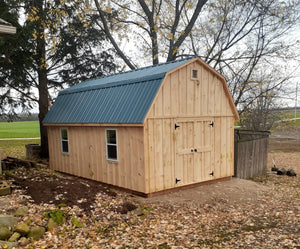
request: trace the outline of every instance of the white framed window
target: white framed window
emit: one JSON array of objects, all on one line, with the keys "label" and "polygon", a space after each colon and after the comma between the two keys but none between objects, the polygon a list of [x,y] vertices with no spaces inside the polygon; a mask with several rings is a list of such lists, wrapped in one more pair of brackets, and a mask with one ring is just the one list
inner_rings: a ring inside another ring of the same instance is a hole
[{"label": "white framed window", "polygon": [[62,153],[67,154],[69,154],[69,144],[68,133],[68,129],[66,128],[61,128],[60,132],[61,136],[61,147]]},{"label": "white framed window", "polygon": [[115,129],[106,129],[106,150],[107,160],[112,161],[118,161],[118,157],[117,140],[117,130]]}]

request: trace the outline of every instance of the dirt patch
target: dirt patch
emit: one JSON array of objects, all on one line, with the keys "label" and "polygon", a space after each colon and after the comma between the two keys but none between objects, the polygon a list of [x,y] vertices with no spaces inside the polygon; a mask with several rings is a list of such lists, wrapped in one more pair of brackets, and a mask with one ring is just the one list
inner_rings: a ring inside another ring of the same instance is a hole
[{"label": "dirt patch", "polygon": [[86,212],[90,212],[93,204],[98,193],[104,193],[110,196],[116,196],[115,192],[100,184],[98,182],[86,180],[78,177],[54,173],[48,170],[42,169],[38,170],[34,168],[28,169],[23,167],[12,171],[8,174],[6,174],[6,178],[11,180],[13,184],[13,188],[24,190],[26,195],[31,196],[31,201],[37,204],[45,203],[58,205],[60,204],[64,204],[71,207],[71,206],[75,205],[82,209]]},{"label": "dirt patch", "polygon": [[236,178],[232,178],[231,180],[220,182],[213,184],[205,185],[190,189],[180,191],[147,199],[147,202],[155,203],[159,202],[180,203],[193,202],[193,204],[198,205],[220,203],[245,204],[250,203],[254,204],[255,202],[259,201],[262,194],[267,191],[270,191],[270,187],[263,185],[257,183],[249,180],[240,179]]}]

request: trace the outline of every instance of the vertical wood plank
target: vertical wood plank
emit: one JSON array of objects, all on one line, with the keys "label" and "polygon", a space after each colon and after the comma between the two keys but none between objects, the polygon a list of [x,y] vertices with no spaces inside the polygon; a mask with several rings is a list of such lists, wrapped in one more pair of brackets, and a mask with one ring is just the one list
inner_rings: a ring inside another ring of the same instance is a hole
[{"label": "vertical wood plank", "polygon": [[184,67],[180,69],[179,74],[179,96],[180,110],[180,114],[182,115],[187,114],[187,69],[188,68]]},{"label": "vertical wood plank", "polygon": [[150,151],[149,145],[150,147],[149,140],[149,118],[145,123],[143,130],[144,146],[144,159],[145,171],[144,175],[145,181],[145,193],[150,193],[150,159],[149,161],[150,155]]},{"label": "vertical wood plank", "polygon": [[171,102],[171,114],[172,116],[176,116],[179,114],[180,110],[180,106],[181,104],[179,100],[179,71],[176,71],[169,76],[170,78],[171,97],[170,95]]},{"label": "vertical wood plank", "polygon": [[163,104],[162,102],[163,115],[170,115],[171,113],[171,85],[170,78],[169,76],[164,80],[163,91]]},{"label": "vertical wood plank", "polygon": [[202,96],[201,94],[202,108],[201,113],[203,116],[207,116],[208,111],[208,92],[209,76],[209,72],[204,68],[203,67],[202,74]]},{"label": "vertical wood plank", "polygon": [[162,150],[163,150],[162,145],[162,136],[163,132],[162,121],[161,119],[158,119],[154,121],[155,127],[154,131],[155,143],[155,169],[156,191],[162,190],[163,188],[163,181],[164,179],[163,170],[162,160],[163,161],[162,155],[163,157]]},{"label": "vertical wood plank", "polygon": [[150,192],[154,192],[156,189],[156,181],[155,176],[156,178],[155,161],[155,153],[156,149],[154,135],[154,121],[155,120],[151,119],[149,120],[148,121],[148,132],[149,150],[149,190]]},{"label": "vertical wood plank", "polygon": [[186,94],[187,110],[186,114],[191,115],[193,115],[195,111],[195,98],[194,100],[195,94],[195,82],[191,80],[191,75],[192,65],[188,65],[187,68],[187,78],[186,82],[187,92]]}]

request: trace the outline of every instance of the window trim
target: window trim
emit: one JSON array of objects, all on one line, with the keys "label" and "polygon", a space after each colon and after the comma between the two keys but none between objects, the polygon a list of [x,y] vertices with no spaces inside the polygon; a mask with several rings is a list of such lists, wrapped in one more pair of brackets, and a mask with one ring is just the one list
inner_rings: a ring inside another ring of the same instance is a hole
[{"label": "window trim", "polygon": [[[118,142],[117,129],[107,128],[106,130],[105,128],[105,132],[106,146],[106,157],[107,161],[118,162]],[[114,144],[108,143],[107,136],[107,131],[115,131],[116,135],[116,144]],[[116,148],[116,159],[112,158],[109,158],[108,155],[108,148],[109,144],[111,146],[115,146]]]},{"label": "window trim", "polygon": [[[68,128],[64,127],[61,127],[60,130],[61,148],[62,155],[63,154],[69,154],[69,134]],[[63,139],[62,136],[62,131],[65,130],[67,131],[67,139]],[[63,148],[63,142],[67,142],[68,150],[68,151],[64,151]]]}]

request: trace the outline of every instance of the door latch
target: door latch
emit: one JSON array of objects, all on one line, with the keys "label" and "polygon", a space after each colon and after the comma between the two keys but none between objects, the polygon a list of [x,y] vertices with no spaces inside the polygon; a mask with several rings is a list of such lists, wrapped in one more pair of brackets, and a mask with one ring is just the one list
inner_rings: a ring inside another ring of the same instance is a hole
[{"label": "door latch", "polygon": [[209,175],[213,176],[214,174],[213,170]]},{"label": "door latch", "polygon": [[176,184],[180,181],[182,180],[176,178],[175,182]]},{"label": "door latch", "polygon": [[180,126],[175,123],[175,130],[180,127]]},{"label": "door latch", "polygon": [[213,121],[209,124],[212,128],[214,126],[214,122]]}]

